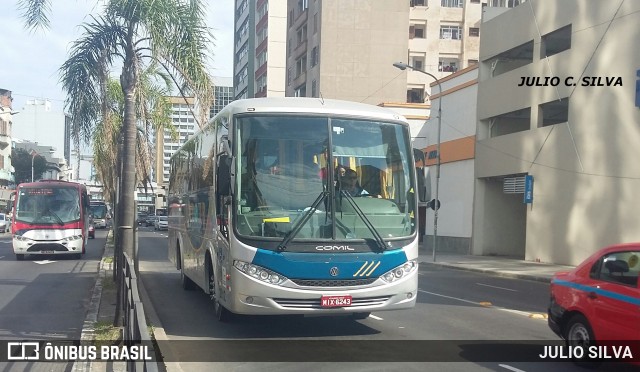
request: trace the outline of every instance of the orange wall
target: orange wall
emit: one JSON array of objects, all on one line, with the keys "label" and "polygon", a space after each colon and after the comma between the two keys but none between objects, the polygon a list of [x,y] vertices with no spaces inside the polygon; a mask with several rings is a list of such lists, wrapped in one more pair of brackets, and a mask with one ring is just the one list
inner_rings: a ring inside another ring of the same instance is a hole
[{"label": "orange wall", "polygon": [[[472,159],[474,158],[475,150],[475,136],[466,137],[441,143],[441,164],[458,161]],[[427,159],[426,160],[426,165],[436,165],[436,158],[429,159],[429,153],[432,151],[436,151],[436,145],[431,145],[424,149],[423,150]]]}]

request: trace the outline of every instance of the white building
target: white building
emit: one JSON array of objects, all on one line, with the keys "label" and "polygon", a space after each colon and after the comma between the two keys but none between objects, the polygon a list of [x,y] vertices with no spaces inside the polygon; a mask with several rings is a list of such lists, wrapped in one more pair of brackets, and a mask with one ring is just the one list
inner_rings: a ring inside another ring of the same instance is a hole
[{"label": "white building", "polygon": [[[632,1],[615,2],[605,1],[565,0],[527,2],[482,23],[477,110],[476,172],[472,250],[474,254],[494,254],[509,255],[531,260],[561,264],[577,264],[600,247],[619,242],[640,241],[637,219],[640,201],[637,196],[640,180],[637,150],[640,146],[640,106],[636,82],[640,65],[640,52],[637,46],[637,37],[640,33],[640,2]],[[522,181],[525,175],[533,176],[532,203],[524,204],[524,188],[513,181]],[[524,79],[535,86],[520,86]]]},{"label": "white building", "polygon": [[0,185],[5,187],[15,182],[13,172],[14,172],[11,161],[12,139],[13,115],[17,113],[12,108],[12,100],[11,91],[4,89],[0,89]]}]

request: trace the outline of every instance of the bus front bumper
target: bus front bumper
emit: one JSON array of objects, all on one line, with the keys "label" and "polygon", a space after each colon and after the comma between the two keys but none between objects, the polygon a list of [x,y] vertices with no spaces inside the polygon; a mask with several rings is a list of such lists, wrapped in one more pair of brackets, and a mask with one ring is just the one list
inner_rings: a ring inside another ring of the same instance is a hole
[{"label": "bus front bumper", "polygon": [[[226,291],[227,298],[232,301],[223,302],[225,307],[234,313],[260,315],[292,314],[315,315],[344,314],[414,308],[416,302],[418,281],[417,269],[405,277],[395,282],[387,284],[380,278],[369,286],[362,288],[318,288],[300,287],[294,288],[272,285],[260,281],[234,270],[231,287],[231,292]],[[351,302],[350,306],[332,307],[323,307],[320,300],[324,296],[350,296]]]},{"label": "bus front bumper", "polygon": [[19,238],[13,237],[13,249],[15,254],[51,255],[52,254],[58,255],[83,253],[83,238],[79,234],[80,238],[73,239],[72,237],[52,240],[34,240],[22,237]]}]

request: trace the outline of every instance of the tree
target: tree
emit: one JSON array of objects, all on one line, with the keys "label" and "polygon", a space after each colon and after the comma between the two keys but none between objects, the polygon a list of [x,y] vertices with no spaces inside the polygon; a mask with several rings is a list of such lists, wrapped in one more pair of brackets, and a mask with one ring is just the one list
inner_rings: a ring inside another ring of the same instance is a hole
[{"label": "tree", "polygon": [[[135,225],[136,151],[139,113],[147,109],[139,104],[145,100],[140,99],[143,71],[146,66],[156,64],[165,70],[183,96],[194,95],[199,103],[200,110],[195,119],[201,127],[204,122],[213,97],[213,85],[207,71],[208,48],[213,38],[205,23],[204,3],[199,0],[111,0],[106,2],[103,15],[92,17],[90,22],[83,24],[83,36],[72,45],[69,58],[61,68],[61,80],[68,97],[65,107],[71,116],[71,125],[74,142],[79,143],[81,139],[88,142],[99,122],[110,123],[112,130],[116,128],[107,100],[108,74],[118,63],[123,63],[119,78],[123,101],[123,115],[121,129],[116,137],[122,140],[119,162],[120,197],[118,201],[116,235],[116,255],[119,260],[123,251],[135,260],[133,229]],[[116,262],[117,268],[122,267],[120,262]]]},{"label": "tree", "polygon": [[[15,170],[14,175],[16,184],[27,182],[31,182],[32,178],[32,155],[27,150],[13,147],[11,157],[11,163]],[[39,155],[35,155],[33,159],[33,172],[34,180],[41,179],[42,175],[47,169],[47,163],[46,159]]]}]

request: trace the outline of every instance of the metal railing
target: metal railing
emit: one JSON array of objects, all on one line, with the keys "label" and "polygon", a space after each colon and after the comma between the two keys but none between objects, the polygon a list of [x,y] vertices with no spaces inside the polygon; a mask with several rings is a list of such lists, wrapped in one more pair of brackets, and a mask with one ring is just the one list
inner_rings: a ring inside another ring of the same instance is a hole
[{"label": "metal railing", "polygon": [[145,371],[154,372],[158,371],[154,346],[148,329],[143,306],[138,289],[138,279],[135,271],[133,262],[127,254],[123,252],[124,260],[124,264],[122,270],[123,274],[123,278],[121,290],[121,301],[123,313],[123,336],[124,342],[127,347],[136,346],[146,346],[146,354],[152,360],[127,361],[127,371]]}]

